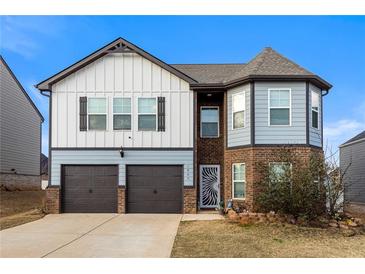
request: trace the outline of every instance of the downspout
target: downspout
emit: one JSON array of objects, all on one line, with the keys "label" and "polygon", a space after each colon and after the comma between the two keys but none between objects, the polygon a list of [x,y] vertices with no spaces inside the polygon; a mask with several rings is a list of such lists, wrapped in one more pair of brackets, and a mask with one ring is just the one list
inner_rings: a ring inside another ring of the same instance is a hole
[{"label": "downspout", "polygon": [[[51,90],[40,90],[41,95],[42,95],[49,98],[49,125],[48,148],[48,187],[52,186],[51,185],[51,163],[52,165],[51,156],[51,136],[52,118],[52,103]],[[48,92],[50,93],[45,93]]]}]

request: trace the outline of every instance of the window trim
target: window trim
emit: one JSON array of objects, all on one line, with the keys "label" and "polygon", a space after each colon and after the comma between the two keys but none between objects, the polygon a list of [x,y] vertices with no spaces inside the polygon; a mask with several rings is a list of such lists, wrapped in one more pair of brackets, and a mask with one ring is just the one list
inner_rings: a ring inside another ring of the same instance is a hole
[{"label": "window trim", "polygon": [[[291,127],[292,125],[292,92],[291,88],[269,88],[268,91],[268,126],[271,127]],[[271,125],[271,115],[270,117],[271,111],[269,110],[274,109],[282,109],[285,107],[271,107],[270,99],[271,97],[271,91],[285,91],[283,90],[289,91],[289,107],[286,108],[289,108],[289,124],[287,125]]]},{"label": "window trim", "polygon": [[[219,114],[220,116],[220,111],[219,106],[207,106],[205,105],[200,107],[200,138],[208,139],[211,138],[219,138],[220,136],[220,119]],[[218,119],[217,123],[218,125],[217,136],[210,136],[204,137],[202,134],[202,111],[204,108],[207,109],[217,109],[218,113]]]},{"label": "window trim", "polygon": [[[97,132],[104,131],[108,131],[108,124],[109,126],[108,119],[109,99],[109,98],[105,96],[101,96],[99,97],[87,97],[87,131],[99,131]],[[106,128],[104,129],[90,129],[89,124],[89,115],[104,115],[106,116],[105,121],[106,119]],[[104,113],[89,113],[89,107],[90,99],[105,99],[106,105],[106,112]]]},{"label": "window trim", "polygon": [[[113,127],[113,131],[121,131],[125,132],[132,131],[133,122],[133,118],[132,114],[133,112],[133,108],[132,97],[122,97],[116,96],[118,97],[113,97],[112,108]],[[114,126],[114,115],[130,115],[131,117],[131,125],[130,129],[115,129]],[[114,113],[114,100],[116,99],[130,99],[130,113],[118,113],[120,112]]]},{"label": "window trim", "polygon": [[[231,195],[233,200],[245,200],[246,198],[246,168],[246,164],[244,163],[233,163],[232,166],[232,170],[231,174],[232,178],[232,195]],[[243,182],[244,184],[244,197],[242,198],[238,198],[234,197],[234,183],[236,182]],[[243,180],[235,180],[234,177],[234,166],[236,165],[244,165],[245,169],[244,178]]]},{"label": "window trim", "polygon": [[[320,119],[319,115],[320,105],[320,94],[317,92],[313,90],[311,90],[311,119],[310,124],[311,122],[311,128],[318,130],[320,129],[319,124],[320,120],[318,119]],[[316,94],[318,97],[318,110],[314,110],[313,107],[313,94]],[[317,127],[314,127],[313,124],[313,111],[317,113]]]},{"label": "window trim", "polygon": [[[246,91],[244,90],[237,93],[233,94],[232,95],[232,100],[231,102],[232,106],[231,117],[231,121],[232,125],[231,126],[231,130],[237,130],[246,128]],[[244,100],[244,110],[243,108],[244,114],[244,123],[243,127],[234,128],[234,113],[235,113],[233,109],[234,103],[234,97],[242,94],[243,94]]]},{"label": "window trim", "polygon": [[[144,97],[140,96],[142,97],[137,97],[137,131],[144,132],[157,132],[158,128],[158,98],[156,97]],[[139,99],[154,99],[155,101],[155,103],[156,109],[154,114],[156,118],[155,121],[155,129],[153,130],[144,130],[139,128],[139,116],[142,115],[154,115],[151,113],[139,113]]]}]

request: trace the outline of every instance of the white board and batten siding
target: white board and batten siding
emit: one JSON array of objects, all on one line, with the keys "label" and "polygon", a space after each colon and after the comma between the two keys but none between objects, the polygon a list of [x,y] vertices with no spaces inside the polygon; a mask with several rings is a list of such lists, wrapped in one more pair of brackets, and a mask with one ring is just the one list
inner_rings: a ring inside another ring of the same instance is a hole
[{"label": "white board and batten siding", "polygon": [[[135,53],[117,53],[107,55],[99,59],[56,83],[52,87],[52,147],[63,148],[121,147],[142,148],[146,147],[161,148],[193,148],[193,93],[190,89],[189,84],[166,70]],[[79,131],[79,100],[81,96],[94,97],[107,97],[108,110],[107,117],[107,131]],[[166,128],[164,132],[152,131],[138,131],[138,98],[142,97],[146,98],[164,96],[166,103]],[[132,101],[132,129],[128,131],[113,131],[113,97],[130,97]]]},{"label": "white board and batten siding", "polygon": [[[250,92],[250,85],[248,84],[229,89],[227,92],[227,147],[233,147],[247,145],[251,144],[251,134],[250,121],[251,117],[250,104],[251,97]],[[244,127],[237,129],[233,129],[233,122],[232,103],[232,99],[235,94],[242,93],[240,92],[245,92],[245,100],[244,123]]]},{"label": "white board and batten siding", "polygon": [[[322,125],[321,121],[322,117],[322,105],[321,94],[321,90],[315,86],[311,84],[310,83],[309,90],[309,144],[315,146],[322,147]],[[320,98],[319,103],[319,108],[318,115],[319,119],[318,124],[318,129],[312,127],[312,91],[318,93]]]},{"label": "white board and batten siding", "polygon": [[126,165],[183,165],[184,175],[184,186],[193,186],[193,150],[144,150],[130,150],[124,151],[124,156],[122,159],[118,150],[54,150],[52,153],[52,162],[51,179],[52,185],[60,185],[61,179],[61,165],[119,165],[119,185],[125,185],[126,179]]},{"label": "white board and batten siding", "polygon": [[[306,144],[306,82],[255,82],[255,144]],[[268,95],[269,89],[279,89],[277,88],[290,89],[291,91],[291,126],[269,126],[269,112]]]}]

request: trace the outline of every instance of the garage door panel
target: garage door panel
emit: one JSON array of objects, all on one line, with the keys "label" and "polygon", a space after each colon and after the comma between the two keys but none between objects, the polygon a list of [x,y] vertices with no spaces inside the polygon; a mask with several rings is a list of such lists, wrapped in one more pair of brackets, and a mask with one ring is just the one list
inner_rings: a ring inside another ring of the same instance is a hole
[{"label": "garage door panel", "polygon": [[150,166],[127,166],[127,208],[128,212],[137,213],[181,213],[182,209],[182,187],[183,183],[182,170],[182,166]]},{"label": "garage door panel", "polygon": [[175,187],[179,186],[181,181],[182,181],[182,177],[153,177],[155,178],[147,177],[140,176],[138,177],[128,177],[128,184],[133,186],[131,187],[136,188],[142,188],[149,187],[154,188],[152,187],[158,186],[163,188],[172,186]]},{"label": "garage door panel", "polygon": [[151,189],[131,189],[133,190],[129,190],[129,200],[130,202],[141,201],[149,201],[147,200],[158,201],[160,200],[165,201],[177,201],[175,200],[181,201],[181,191],[177,191],[174,189],[161,189],[156,192],[158,193],[154,193]]},{"label": "garage door panel", "polygon": [[62,204],[63,212],[78,213],[113,213],[117,212],[117,197],[118,175],[118,166],[64,166],[63,172],[64,174],[62,190]]},{"label": "garage door panel", "polygon": [[176,201],[145,201],[147,202],[143,204],[139,202],[133,203],[128,203],[128,212],[139,213],[172,213],[181,212],[182,206],[180,202]]}]

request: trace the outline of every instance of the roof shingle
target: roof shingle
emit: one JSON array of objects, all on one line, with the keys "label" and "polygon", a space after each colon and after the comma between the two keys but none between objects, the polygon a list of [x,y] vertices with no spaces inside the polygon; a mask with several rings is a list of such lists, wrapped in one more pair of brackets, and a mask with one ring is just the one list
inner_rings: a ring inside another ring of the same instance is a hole
[{"label": "roof shingle", "polygon": [[313,76],[314,74],[298,65],[280,54],[271,48],[267,47],[249,62],[246,64],[174,64],[173,67],[181,71],[194,79],[200,83],[225,83],[249,76],[288,76],[292,75],[299,76]]}]

